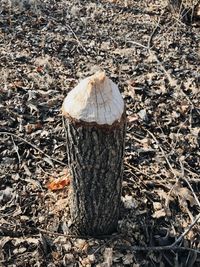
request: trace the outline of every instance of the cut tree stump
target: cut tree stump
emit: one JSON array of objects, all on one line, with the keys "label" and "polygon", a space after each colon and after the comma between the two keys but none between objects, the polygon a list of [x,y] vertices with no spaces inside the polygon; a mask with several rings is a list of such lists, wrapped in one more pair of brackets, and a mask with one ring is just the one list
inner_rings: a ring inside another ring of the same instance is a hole
[{"label": "cut tree stump", "polygon": [[67,147],[68,161],[72,177],[71,186],[70,207],[71,223],[70,232],[74,234],[94,236],[109,234],[116,230],[118,221],[122,185],[123,167],[124,142],[125,138],[126,126],[125,105],[117,85],[107,78],[104,72],[99,72],[81,81],[67,96],[64,101],[62,109],[66,134],[66,143]]}]

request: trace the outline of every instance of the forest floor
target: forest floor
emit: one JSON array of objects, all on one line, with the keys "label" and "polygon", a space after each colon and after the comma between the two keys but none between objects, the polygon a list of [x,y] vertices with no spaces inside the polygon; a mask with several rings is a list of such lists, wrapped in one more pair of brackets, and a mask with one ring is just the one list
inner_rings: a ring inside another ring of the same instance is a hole
[{"label": "forest floor", "polygon": [[[97,1],[31,0],[27,1],[11,0],[1,0],[0,13],[0,175],[0,266],[18,267],[69,266],[135,266],[200,266],[200,223],[197,219],[200,213],[200,93],[199,50],[200,33],[198,21],[186,24],[174,13],[169,10],[165,1]],[[68,173],[64,131],[62,125],[61,107],[64,98],[80,79],[92,74],[102,68],[112,80],[117,83],[126,103],[128,121],[125,152],[123,191],[121,212],[117,232],[110,236],[102,238],[84,238],[67,236],[68,195],[69,186],[53,191],[46,186],[53,180],[64,176]]]}]

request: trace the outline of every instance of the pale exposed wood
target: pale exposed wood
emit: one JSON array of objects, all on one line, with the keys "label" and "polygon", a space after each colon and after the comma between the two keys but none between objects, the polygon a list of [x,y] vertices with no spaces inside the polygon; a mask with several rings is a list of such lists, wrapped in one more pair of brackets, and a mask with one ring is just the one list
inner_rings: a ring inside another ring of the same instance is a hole
[{"label": "pale exposed wood", "polygon": [[71,117],[77,120],[88,122],[94,122],[101,125],[104,124],[112,125],[115,121],[119,121],[124,111],[124,103],[121,95],[117,86],[113,81],[106,77],[105,72],[97,72],[97,73],[83,80],[72,90],[70,92],[65,99],[63,105],[63,114]]}]

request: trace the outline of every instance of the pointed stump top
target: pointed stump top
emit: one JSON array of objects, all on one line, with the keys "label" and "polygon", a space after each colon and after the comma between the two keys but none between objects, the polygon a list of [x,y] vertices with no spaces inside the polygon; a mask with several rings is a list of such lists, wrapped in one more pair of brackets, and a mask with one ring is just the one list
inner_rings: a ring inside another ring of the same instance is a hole
[{"label": "pointed stump top", "polygon": [[111,125],[115,122],[120,120],[122,115],[124,111],[124,102],[117,85],[105,75],[105,72],[100,71],[91,76],[80,81],[80,82],[75,88],[71,90],[67,96],[64,101],[62,110],[64,116],[71,117],[76,120],[80,121],[89,122],[94,122],[100,125]]}]

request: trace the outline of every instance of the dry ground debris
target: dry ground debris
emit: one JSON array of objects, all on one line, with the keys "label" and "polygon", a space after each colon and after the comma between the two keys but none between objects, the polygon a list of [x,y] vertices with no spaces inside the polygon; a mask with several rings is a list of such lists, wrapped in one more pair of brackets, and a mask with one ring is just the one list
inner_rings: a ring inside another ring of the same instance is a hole
[{"label": "dry ground debris", "polygon": [[[197,219],[200,213],[199,195],[200,191],[200,91],[199,87],[200,77],[199,43],[200,39],[199,20],[194,20],[190,23],[184,23],[169,7],[167,1],[140,1],[136,0],[118,1],[101,0],[97,1],[71,0],[0,0],[0,186],[0,266],[22,267],[87,266],[200,266],[200,223]],[[69,90],[82,78],[94,73],[98,69],[104,69],[109,77],[119,85],[127,106],[128,125],[126,141],[122,204],[118,232],[108,237],[98,238],[71,237],[66,235],[69,221],[66,215],[69,211],[68,204],[68,187],[53,191],[47,186],[53,179],[63,177],[67,170],[65,139],[60,109],[64,98]]]}]

